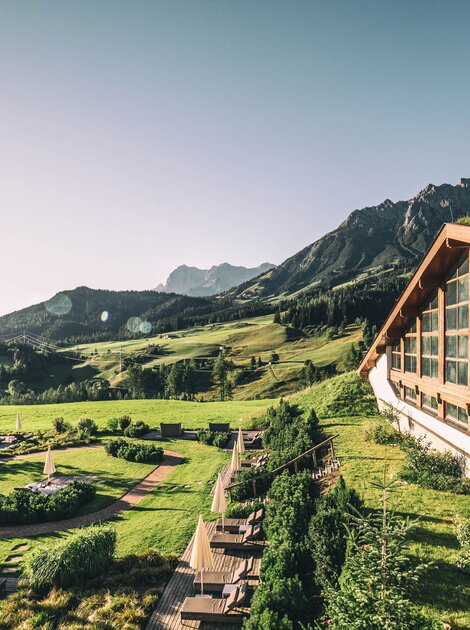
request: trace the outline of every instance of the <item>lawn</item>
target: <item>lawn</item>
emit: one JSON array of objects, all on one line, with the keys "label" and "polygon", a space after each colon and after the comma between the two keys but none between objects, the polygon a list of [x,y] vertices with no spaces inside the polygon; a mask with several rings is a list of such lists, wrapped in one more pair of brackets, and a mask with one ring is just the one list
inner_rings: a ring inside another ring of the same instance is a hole
[{"label": "lawn", "polygon": [[[457,569],[458,544],[453,531],[453,524],[456,513],[470,518],[470,497],[420,488],[415,485],[397,481],[391,507],[397,512],[412,519],[420,519],[411,541],[411,551],[416,557],[428,557],[435,564],[419,585],[418,601],[426,611],[436,614],[455,629],[470,629],[470,578]],[[370,485],[374,478],[382,478],[385,466],[387,476],[396,477],[403,460],[403,453],[396,447],[382,446],[365,440],[365,433],[368,426],[377,421],[376,417],[348,414],[344,417],[323,417],[321,424],[327,433],[339,435],[334,443],[342,465],[341,472],[347,483],[359,492],[368,508],[380,509],[381,494]],[[342,383],[352,377],[345,375],[295,395],[291,399],[308,411],[313,404],[318,410],[328,410],[335,400],[342,396]]]},{"label": "lawn", "polygon": [[[70,449],[63,451],[58,450],[53,452],[54,461],[58,474],[84,476],[94,474],[97,478],[97,493],[93,501],[82,507],[79,514],[84,514],[94,512],[110,504],[125,493],[154,469],[156,465],[130,462],[107,455],[103,447]],[[45,457],[44,453],[25,456],[0,462],[0,486],[2,494],[8,494],[16,487],[22,487],[31,482],[37,482],[44,478],[43,470]]]},{"label": "lawn", "polygon": [[[210,490],[217,474],[230,457],[228,452],[193,441],[181,440],[169,440],[162,443],[165,449],[176,451],[185,457],[185,462],[175,467],[166,480],[144,498],[136,507],[114,519],[118,534],[118,555],[121,556],[153,547],[165,553],[181,554],[193,534],[200,512],[209,520],[218,516],[210,513],[211,498]],[[143,466],[151,470],[153,465],[139,465],[104,456],[104,461],[95,455],[93,459],[93,451],[90,457],[78,464],[78,453],[70,452],[71,456],[75,455],[77,462],[72,465],[78,468],[83,464],[89,474],[98,474],[104,477],[108,469],[112,480],[109,484],[109,494],[117,491],[119,482],[115,476],[119,476],[118,469],[122,466],[122,487],[127,490],[126,483],[135,470],[134,466]],[[0,540],[0,563],[4,562],[14,546],[26,540],[24,539]],[[65,537],[67,532],[60,532],[47,536],[29,538],[29,549],[39,542],[48,542]],[[24,480],[21,470],[17,470],[18,477],[10,476],[9,484],[18,485]],[[62,471],[61,459],[58,453],[55,459],[58,470]],[[61,453],[64,458],[69,453]],[[103,507],[95,504],[96,509]]]},{"label": "lawn", "polygon": [[233,428],[248,426],[252,418],[263,414],[268,407],[277,401],[269,399],[262,400],[215,402],[198,403],[175,400],[132,400],[88,402],[42,405],[0,406],[0,431],[6,433],[15,431],[16,414],[20,412],[24,431],[51,430],[53,418],[61,417],[75,425],[81,416],[89,417],[96,421],[100,428],[104,428],[109,419],[127,414],[134,420],[141,420],[158,429],[160,422],[181,422],[185,428],[196,428],[207,427],[210,421],[230,421]]}]

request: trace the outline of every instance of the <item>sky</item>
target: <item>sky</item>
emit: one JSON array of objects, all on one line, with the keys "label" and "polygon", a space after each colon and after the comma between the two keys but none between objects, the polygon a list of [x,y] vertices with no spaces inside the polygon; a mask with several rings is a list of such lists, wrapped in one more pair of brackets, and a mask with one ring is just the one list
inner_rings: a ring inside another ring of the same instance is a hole
[{"label": "sky", "polygon": [[457,1],[219,0],[49,1],[0,0],[0,315],[48,298],[58,291],[83,285],[109,289],[151,289],[181,263],[206,268],[224,262],[252,267],[266,261],[277,264],[337,226],[355,208],[412,197],[429,183],[457,183],[461,177],[470,177],[470,39],[468,35],[470,3]]}]

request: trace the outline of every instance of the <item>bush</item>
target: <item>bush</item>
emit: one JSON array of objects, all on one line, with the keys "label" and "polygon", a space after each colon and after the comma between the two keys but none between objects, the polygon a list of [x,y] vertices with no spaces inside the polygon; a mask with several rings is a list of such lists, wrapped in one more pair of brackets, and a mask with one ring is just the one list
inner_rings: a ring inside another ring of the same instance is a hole
[{"label": "bush", "polygon": [[100,526],[98,527],[91,527],[80,530],[63,541],[49,546],[44,545],[37,548],[26,558],[24,569],[24,575],[29,584],[36,589],[42,589],[46,587],[63,587],[78,583],[82,583],[84,579],[97,576],[106,570],[112,561],[116,543],[116,532],[113,526]]},{"label": "bush", "polygon": [[117,433],[119,430],[119,419],[117,418],[112,418],[107,421],[107,426],[108,430],[112,433]]},{"label": "bush", "polygon": [[98,431],[98,427],[95,421],[89,418],[81,417],[78,423],[78,430],[81,435],[96,435]]},{"label": "bush", "polygon": [[400,473],[400,477],[404,480],[428,488],[439,490],[445,490],[462,494],[470,494],[470,481],[464,477],[464,463],[461,457],[455,455],[449,451],[441,452],[431,449],[430,444],[425,442],[422,438],[415,439],[409,437],[402,441],[402,448],[405,452],[405,464]]},{"label": "bush", "polygon": [[106,452],[111,456],[120,458],[129,461],[141,463],[160,463],[163,458],[163,449],[152,444],[142,444],[133,442],[120,438],[108,441],[105,446]]},{"label": "bush", "polygon": [[82,506],[94,498],[96,491],[95,486],[86,482],[77,480],[63,489],[53,494],[47,496],[42,494],[19,490],[15,490],[9,495],[0,495],[0,525],[18,525],[57,520],[74,516]]},{"label": "bush", "polygon": [[72,428],[71,424],[66,421],[61,417],[56,417],[52,422],[53,428],[55,432],[55,433],[60,434],[66,433],[71,431],[73,429]]},{"label": "bush", "polygon": [[213,445],[220,448],[224,448],[229,441],[231,436],[230,432],[212,432],[207,429],[201,429],[197,431],[197,440],[208,445]]},{"label": "bush", "polygon": [[227,507],[225,514],[225,518],[238,518],[243,519],[245,518],[254,511],[258,510],[259,508],[263,507],[263,503],[261,500],[257,500],[250,503],[243,503],[231,502]]},{"label": "bush", "polygon": [[148,433],[150,428],[148,424],[147,424],[142,421],[135,422],[131,422],[124,430],[124,435],[127,437],[132,437],[136,438],[141,437],[147,433]]},{"label": "bush", "polygon": [[377,444],[386,445],[393,445],[398,443],[399,434],[394,430],[392,426],[388,425],[380,424],[374,424],[371,428],[367,429],[366,434],[366,440],[374,442]]},{"label": "bush", "polygon": [[323,589],[337,584],[346,555],[347,539],[347,533],[351,518],[351,509],[359,510],[363,505],[355,490],[348,489],[341,475],[330,494],[320,496],[316,503],[316,512],[311,520],[309,528],[310,547],[315,569],[314,573],[316,582]]},{"label": "bush", "polygon": [[465,572],[470,574],[470,519],[467,519],[459,517],[456,521],[455,528],[456,536],[460,546],[459,557],[457,561],[457,566]]},{"label": "bush", "polygon": [[[238,485],[232,489],[232,497],[234,501],[245,501],[254,498],[252,479],[268,472],[266,467],[262,466],[257,468],[250,468],[241,471],[235,483],[244,482],[240,485]],[[272,480],[270,476],[267,476],[256,480],[256,494],[257,496],[266,494],[271,484]]]}]

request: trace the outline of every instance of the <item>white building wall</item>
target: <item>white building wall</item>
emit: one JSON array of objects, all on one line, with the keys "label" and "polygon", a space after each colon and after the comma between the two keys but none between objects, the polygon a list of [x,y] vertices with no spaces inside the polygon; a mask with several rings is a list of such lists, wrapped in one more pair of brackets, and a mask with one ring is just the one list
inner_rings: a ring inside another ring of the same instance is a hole
[{"label": "white building wall", "polygon": [[465,457],[466,465],[466,474],[470,477],[470,436],[427,413],[423,410],[415,407],[398,398],[388,378],[388,364],[387,355],[385,354],[379,357],[374,368],[369,371],[368,377],[378,403],[379,409],[383,408],[385,403],[391,404],[400,414],[400,428],[404,431],[409,431],[416,436],[425,436],[426,440],[431,443],[432,447],[441,451],[449,450]]}]

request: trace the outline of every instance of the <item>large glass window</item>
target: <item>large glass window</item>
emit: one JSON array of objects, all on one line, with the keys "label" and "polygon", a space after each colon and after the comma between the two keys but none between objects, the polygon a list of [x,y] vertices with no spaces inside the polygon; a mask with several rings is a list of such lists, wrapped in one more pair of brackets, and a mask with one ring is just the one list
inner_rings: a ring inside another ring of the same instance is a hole
[{"label": "large glass window", "polygon": [[429,301],[425,306],[422,315],[422,332],[421,361],[422,375],[431,378],[438,379],[438,301],[437,292],[431,296]]},{"label": "large glass window", "polygon": [[416,390],[405,386],[404,391],[405,398],[406,400],[410,400],[413,402],[415,402],[417,398]]},{"label": "large glass window", "polygon": [[430,395],[424,394],[422,396],[422,407],[431,411],[437,413],[438,407],[438,401],[436,397]]},{"label": "large glass window", "polygon": [[464,252],[446,283],[445,302],[445,326],[446,330],[445,351],[446,382],[464,386],[468,386],[468,342],[469,312],[468,307],[469,289],[468,285],[469,277],[468,252]]},{"label": "large glass window", "polygon": [[391,348],[392,362],[392,368],[397,370],[401,370],[401,354],[400,341],[398,341],[393,344]]},{"label": "large glass window", "polygon": [[404,342],[405,364],[405,371],[410,372],[416,373],[417,369],[417,351],[416,328],[416,322],[413,322],[405,336]]},{"label": "large glass window", "polygon": [[467,413],[465,409],[456,405],[455,405],[446,402],[445,407],[446,415],[446,419],[453,421],[466,428],[468,428],[469,422],[469,418]]}]

